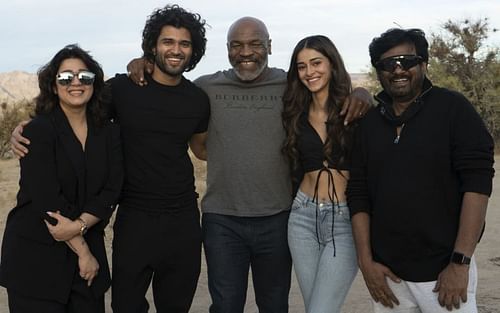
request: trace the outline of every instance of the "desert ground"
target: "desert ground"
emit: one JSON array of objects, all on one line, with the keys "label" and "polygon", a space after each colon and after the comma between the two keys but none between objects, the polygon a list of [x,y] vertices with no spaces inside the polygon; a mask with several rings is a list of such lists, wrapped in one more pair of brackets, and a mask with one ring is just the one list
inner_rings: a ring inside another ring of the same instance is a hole
[{"label": "desert ground", "polygon": [[[496,175],[494,182],[494,191],[490,200],[486,222],[486,230],[476,251],[475,256],[479,271],[479,277],[477,301],[480,313],[487,313],[500,312],[500,175]],[[19,168],[17,159],[0,160],[0,232],[2,235],[8,211],[15,205],[15,198],[18,186]],[[358,273],[343,308],[342,313],[360,313],[371,312],[370,298],[360,274]],[[206,268],[204,263],[192,307],[190,313],[201,313],[208,312],[210,301],[207,284]],[[290,296],[290,313],[297,313],[304,312],[304,307],[298,286],[294,276]],[[204,193],[205,171],[204,163],[194,161],[197,181],[197,188],[200,194]],[[251,285],[249,288],[245,313],[251,313],[258,312],[254,302],[253,291]],[[5,288],[0,288],[0,313],[8,313]],[[112,254],[110,240],[112,233],[111,223],[107,230],[108,256]],[[500,174],[500,159],[497,154],[495,169]],[[106,300],[107,312],[111,312],[109,294]],[[151,295],[149,292],[148,297],[152,305]],[[156,312],[151,307],[150,312]]]}]

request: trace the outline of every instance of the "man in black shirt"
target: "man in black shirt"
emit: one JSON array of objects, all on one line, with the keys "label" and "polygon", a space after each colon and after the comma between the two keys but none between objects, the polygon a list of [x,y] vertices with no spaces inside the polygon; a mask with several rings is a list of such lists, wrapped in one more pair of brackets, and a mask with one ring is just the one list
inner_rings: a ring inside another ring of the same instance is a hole
[{"label": "man in black shirt", "polygon": [[417,29],[391,29],[372,41],[370,51],[372,65],[376,68],[379,80],[384,90],[376,98],[379,103],[360,123],[356,133],[352,156],[352,169],[347,192],[360,268],[374,302],[375,312],[445,312],[454,308],[458,312],[477,312],[475,297],[477,274],[473,253],[483,230],[488,199],[492,189],[493,165],[493,141],[479,116],[467,99],[458,93],[434,86],[426,77],[428,54],[428,44],[422,31]]},{"label": "man in black shirt", "polygon": [[145,294],[152,280],[153,294],[157,312],[188,312],[194,295],[200,271],[201,257],[201,235],[192,164],[188,154],[188,142],[193,151],[198,151],[208,126],[209,110],[209,99],[203,91],[183,77],[183,73],[194,68],[204,54],[206,43],[204,22],[199,15],[190,13],[175,5],[155,10],[147,21],[144,29],[142,46],[145,58],[154,63],[154,73],[146,78],[148,82],[146,87],[137,86],[125,75],[118,75],[110,80],[114,113],[121,127],[126,176],[114,227],[113,260],[112,307],[115,313],[132,312],[147,312],[149,306]]}]

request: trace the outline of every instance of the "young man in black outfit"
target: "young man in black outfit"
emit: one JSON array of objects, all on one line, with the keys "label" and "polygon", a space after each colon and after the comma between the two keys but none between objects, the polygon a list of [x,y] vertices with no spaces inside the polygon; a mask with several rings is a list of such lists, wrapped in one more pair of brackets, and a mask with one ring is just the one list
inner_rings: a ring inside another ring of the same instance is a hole
[{"label": "young man in black outfit", "polygon": [[368,113],[358,126],[352,158],[352,167],[347,192],[360,268],[374,302],[375,312],[445,312],[454,308],[456,312],[477,312],[475,297],[477,274],[473,254],[483,229],[488,199],[492,189],[493,165],[493,141],[480,117],[466,98],[456,92],[434,86],[426,77],[428,54],[428,44],[422,31],[417,29],[391,29],[372,41],[370,51],[372,65],[376,68],[379,80],[384,89],[376,98],[380,104]]},{"label": "young man in black outfit", "polygon": [[204,54],[206,45],[204,22],[199,15],[190,13],[175,5],[155,10],[147,21],[144,29],[142,46],[145,57],[153,63],[155,68],[152,76],[146,76],[148,83],[146,87],[137,86],[125,75],[118,75],[110,80],[115,116],[121,127],[126,176],[121,199],[114,226],[113,257],[112,308],[115,313],[135,312],[147,312],[149,306],[145,294],[152,280],[153,294],[157,312],[188,312],[195,292],[200,271],[201,257],[201,234],[192,163],[188,154],[188,142],[194,152],[200,148],[200,139],[207,130],[209,114],[209,102],[207,94],[183,77],[183,73],[194,68]]}]

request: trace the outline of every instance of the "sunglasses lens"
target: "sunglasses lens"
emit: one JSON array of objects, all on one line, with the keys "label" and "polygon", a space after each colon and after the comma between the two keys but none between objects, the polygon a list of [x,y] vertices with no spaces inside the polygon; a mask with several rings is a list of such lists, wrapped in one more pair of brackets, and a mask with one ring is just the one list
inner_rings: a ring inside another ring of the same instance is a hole
[{"label": "sunglasses lens", "polygon": [[385,59],[378,62],[376,68],[379,70],[381,70],[389,72],[393,72],[395,69],[397,65],[397,61],[395,59],[389,58],[390,59]]},{"label": "sunglasses lens", "polygon": [[57,75],[57,81],[60,85],[65,86],[70,85],[74,77],[73,73],[67,72],[63,72]]},{"label": "sunglasses lens", "polygon": [[92,85],[94,81],[95,75],[94,73],[87,71],[82,71],[78,73],[78,78],[82,84],[87,85]]},{"label": "sunglasses lens", "polygon": [[416,57],[418,56],[412,57],[408,56],[406,57],[401,59],[400,62],[401,65],[403,69],[404,70],[406,71],[420,63],[420,60]]},{"label": "sunglasses lens", "polygon": [[402,70],[406,71],[419,64],[422,62],[422,58],[420,56],[412,55],[402,55],[400,56],[396,56],[387,58],[379,61],[375,66],[376,69],[392,73],[395,71],[397,66],[400,66]]}]

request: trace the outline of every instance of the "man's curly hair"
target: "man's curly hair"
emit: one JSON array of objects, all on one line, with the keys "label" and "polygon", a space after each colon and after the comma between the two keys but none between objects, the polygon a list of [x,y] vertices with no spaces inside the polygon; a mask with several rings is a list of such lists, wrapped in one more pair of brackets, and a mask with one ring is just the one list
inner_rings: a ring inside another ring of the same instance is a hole
[{"label": "man's curly hair", "polygon": [[193,50],[192,55],[186,70],[187,71],[194,69],[205,53],[206,47],[205,27],[206,23],[199,14],[189,12],[177,5],[168,5],[163,8],[157,9],[149,16],[143,31],[143,35],[142,48],[145,58],[153,63],[155,58],[153,50],[156,46],[157,41],[163,27],[166,26],[172,26],[176,28],[185,28],[190,32]]}]

